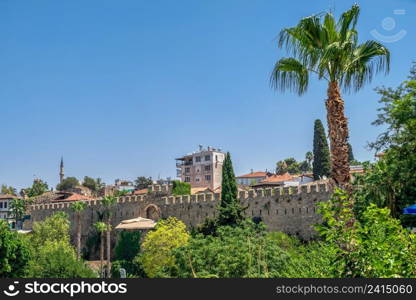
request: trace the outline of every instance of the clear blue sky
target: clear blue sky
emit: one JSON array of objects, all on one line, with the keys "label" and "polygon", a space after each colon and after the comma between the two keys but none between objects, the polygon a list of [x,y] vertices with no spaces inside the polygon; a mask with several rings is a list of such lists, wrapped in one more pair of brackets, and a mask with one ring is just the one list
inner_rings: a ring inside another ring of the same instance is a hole
[{"label": "clear blue sky", "polygon": [[[175,157],[196,150],[198,144],[217,146],[231,152],[236,173],[274,168],[276,161],[291,156],[301,160],[312,147],[313,121],[317,118],[326,120],[324,104],[326,85],[313,78],[310,90],[302,98],[290,93],[280,94],[271,90],[268,84],[270,72],[276,59],[284,55],[277,47],[274,39],[281,28],[295,25],[301,17],[334,8],[336,15],[350,7],[353,1],[321,0],[317,1],[237,0],[200,1],[78,0],[67,1],[45,0],[0,0],[0,93],[1,113],[0,182],[21,188],[30,185],[35,175],[53,186],[57,183],[60,156],[64,155],[66,176],[85,176],[102,177],[108,184],[117,178],[133,179],[140,175],[156,177],[175,176]],[[390,36],[406,29],[407,35],[397,42],[386,44],[392,52],[392,67],[389,76],[380,75],[368,86],[357,94],[345,94],[346,112],[350,122],[351,140],[356,158],[360,160],[372,159],[373,154],[365,149],[367,142],[373,140],[382,130],[369,124],[375,119],[378,97],[373,88],[382,85],[395,86],[407,76],[411,63],[415,59],[416,1],[368,1],[359,1],[362,11],[358,26],[361,40],[372,39],[371,29]],[[387,31],[381,22],[389,16],[396,21],[396,28]],[[394,15],[394,9],[406,9],[405,15]]]}]

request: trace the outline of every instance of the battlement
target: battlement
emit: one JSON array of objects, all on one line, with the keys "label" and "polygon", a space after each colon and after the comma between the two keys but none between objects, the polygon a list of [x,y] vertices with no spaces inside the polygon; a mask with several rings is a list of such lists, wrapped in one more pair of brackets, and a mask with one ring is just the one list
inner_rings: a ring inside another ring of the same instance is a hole
[{"label": "battlement", "polygon": [[[150,202],[159,198],[164,205],[168,205],[211,202],[218,202],[221,196],[220,193],[204,193],[189,195],[184,195],[176,196],[171,194],[172,189],[172,185],[154,185],[149,186],[148,195],[130,195],[122,196],[117,198],[117,203],[131,203]],[[286,199],[290,202],[290,198],[302,199],[303,195],[305,199],[310,195],[321,193],[327,193],[331,190],[327,183],[323,183],[319,184],[303,185],[297,187],[284,187],[251,189],[247,191],[241,191],[237,194],[241,202],[248,199],[260,199],[270,197]],[[30,210],[50,210],[69,209],[72,202],[68,202],[36,204],[30,206]],[[102,199],[84,201],[87,205],[92,207],[101,205]],[[162,193],[166,195],[159,196],[158,193]]]},{"label": "battlement", "polygon": [[[317,203],[326,201],[330,198],[331,192],[330,186],[324,183],[304,185],[297,187],[284,187],[251,189],[247,191],[239,191],[238,197],[245,209],[246,216],[250,218],[259,218],[267,225],[269,229],[299,235],[306,239],[312,237],[315,233],[313,226],[321,221],[317,209]],[[173,216],[181,220],[187,225],[193,227],[203,223],[206,218],[214,218],[218,212],[217,207],[221,197],[221,193],[205,193],[177,196],[172,194],[172,185],[152,185],[146,194],[138,195],[129,195],[118,197],[116,203],[112,209],[113,213],[112,222],[114,227],[123,220],[134,218],[139,216],[156,220]],[[75,218],[74,213],[71,208],[72,201],[62,202],[34,204],[29,207],[32,218],[25,223],[29,230],[33,223],[42,220],[56,212],[63,211],[69,214],[70,218]],[[93,228],[92,224],[99,221],[98,217],[102,208],[102,199],[86,200],[87,208],[82,212],[83,228]]]}]

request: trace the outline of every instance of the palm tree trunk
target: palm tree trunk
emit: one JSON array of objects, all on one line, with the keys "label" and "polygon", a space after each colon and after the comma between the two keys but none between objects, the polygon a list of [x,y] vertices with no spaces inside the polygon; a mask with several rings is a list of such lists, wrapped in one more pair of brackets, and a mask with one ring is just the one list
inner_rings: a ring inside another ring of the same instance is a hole
[{"label": "palm tree trunk", "polygon": [[349,135],[348,126],[348,121],[344,113],[344,102],[341,97],[338,82],[334,81],[329,83],[327,92],[328,98],[326,101],[327,114],[327,118],[329,130],[331,161],[331,177],[337,186],[344,188],[349,190],[350,184],[350,175],[348,155],[348,139]]},{"label": "palm tree trunk", "polygon": [[100,270],[101,276],[99,277],[103,278],[103,269],[104,253],[104,232],[101,232],[100,245]]},{"label": "palm tree trunk", "polygon": [[78,260],[80,259],[81,255],[81,217],[79,212],[77,215],[77,256]]},{"label": "palm tree trunk", "polygon": [[111,270],[111,265],[110,267],[111,261],[111,247],[110,230],[110,226],[111,220],[109,216],[108,221],[108,228],[106,233],[107,237],[107,277],[110,278]]}]

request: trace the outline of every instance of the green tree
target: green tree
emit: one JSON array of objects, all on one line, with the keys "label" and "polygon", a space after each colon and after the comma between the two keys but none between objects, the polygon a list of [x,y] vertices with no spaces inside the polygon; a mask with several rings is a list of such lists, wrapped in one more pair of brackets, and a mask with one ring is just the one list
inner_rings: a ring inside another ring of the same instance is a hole
[{"label": "green tree", "polygon": [[147,188],[148,186],[153,184],[153,181],[151,177],[149,177],[139,176],[135,181],[135,188],[139,190]]},{"label": "green tree", "polygon": [[67,241],[55,241],[46,241],[38,250],[36,254],[36,260],[31,261],[31,266],[29,276],[36,278],[93,278],[97,277],[95,273],[88,267],[87,267],[83,261],[77,259],[76,251],[74,249]]},{"label": "green tree", "polygon": [[47,241],[64,241],[69,243],[70,239],[69,237],[70,229],[70,223],[68,219],[68,215],[63,212],[58,212],[48,217],[43,221],[39,222],[34,222],[32,227],[33,227],[32,233],[30,237],[31,244],[36,250],[43,244]]},{"label": "green tree", "polygon": [[70,243],[70,224],[67,213],[61,212],[57,212],[40,222],[34,222],[33,227],[33,232],[29,237],[31,246],[33,247],[33,257],[30,263],[29,274],[30,277],[45,278],[68,278],[91,277],[97,277],[82,261],[77,259],[75,250]]},{"label": "green tree", "polygon": [[32,256],[32,252],[30,247],[26,240],[20,235],[16,232],[11,232],[6,221],[0,219],[0,278],[15,278],[22,277],[26,275],[28,271],[29,262]]},{"label": "green tree", "polygon": [[244,208],[242,207],[238,198],[238,191],[236,182],[230,153],[228,152],[226,155],[223,165],[222,174],[222,179],[221,200],[218,207],[219,213],[217,222],[219,226],[226,225],[237,225],[241,223],[244,219]]},{"label": "green tree", "polygon": [[178,180],[173,180],[175,181],[172,181],[173,186],[172,187],[172,194],[175,195],[190,195],[191,193],[191,187],[190,183],[184,182],[182,182]]},{"label": "green tree", "polygon": [[373,79],[373,75],[383,70],[388,72],[390,63],[390,54],[387,48],[375,41],[369,40],[359,45],[358,40],[358,32],[356,26],[360,10],[359,5],[353,5],[351,9],[343,13],[337,22],[331,12],[315,15],[301,19],[295,27],[285,28],[280,33],[278,46],[287,50],[293,57],[283,58],[276,62],[271,78],[272,85],[275,89],[296,91],[300,96],[307,91],[309,84],[309,74],[315,74],[320,79],[326,80],[328,84],[326,105],[331,149],[331,176],[337,185],[341,186],[350,184],[348,156],[348,123],[344,113],[344,102],[342,98],[340,89],[357,91]]},{"label": "green tree", "polygon": [[100,233],[100,277],[103,278],[104,276],[103,266],[104,258],[104,239],[105,241],[104,235],[107,230],[107,224],[103,222],[96,222],[94,225],[95,229]]},{"label": "green tree", "polygon": [[[323,277],[328,275],[326,270],[330,262],[327,253],[321,245],[315,243],[309,247],[303,247],[300,242],[295,244],[292,239],[283,234],[276,233],[268,234],[263,223],[255,224],[247,219],[239,226],[224,226],[218,227],[216,236],[205,236],[198,234],[192,237],[186,245],[174,250],[175,263],[165,269],[166,277],[181,277],[188,278],[192,277],[205,278],[262,278],[285,277]],[[285,236],[285,240],[289,240],[291,245],[286,244],[277,236]],[[316,264],[310,261],[311,257],[317,259]]]},{"label": "green tree", "polygon": [[350,164],[355,161],[354,155],[353,152],[352,146],[349,142],[348,144],[348,159]]},{"label": "green tree", "polygon": [[287,173],[288,173],[288,167],[285,161],[285,160],[281,161],[278,161],[276,164],[276,174],[279,175],[283,175]]},{"label": "green tree", "polygon": [[412,227],[416,226],[416,216],[402,215],[403,208],[415,203],[416,195],[416,122],[416,65],[415,65],[408,80],[404,82],[397,88],[381,88],[377,90],[381,97],[380,102],[383,106],[379,109],[380,113],[374,124],[383,126],[387,128],[370,147],[377,151],[384,150],[384,156],[376,163],[368,165],[365,173],[355,179],[356,186],[354,196],[356,212],[360,215],[364,208],[372,202],[379,207],[389,207],[393,217],[399,217],[404,225]]},{"label": "green tree", "polygon": [[62,182],[57,185],[56,189],[60,191],[66,191],[74,188],[79,185],[79,181],[74,177],[66,177]]},{"label": "green tree", "polygon": [[17,227],[21,227],[21,222],[23,222],[24,215],[26,211],[27,206],[27,202],[25,199],[19,198],[13,198],[10,203],[11,216],[14,218]]},{"label": "green tree", "polygon": [[74,212],[76,216],[77,227],[76,240],[77,258],[80,259],[81,255],[81,240],[82,224],[81,215],[87,206],[87,202],[78,201],[71,204],[71,208]]},{"label": "green tree", "polygon": [[106,236],[107,248],[106,246],[107,252],[107,276],[110,277],[111,273],[111,224],[112,212],[113,208],[117,202],[117,198],[114,196],[107,196],[102,199],[102,205],[103,205],[105,209],[106,223],[107,227]]},{"label": "green tree", "polygon": [[329,150],[325,134],[325,131],[321,121],[322,120],[316,119],[314,125],[313,153],[314,160],[313,161],[313,174],[315,181],[325,176],[330,176],[330,163]]},{"label": "green tree", "polygon": [[141,233],[136,231],[131,232],[129,231],[121,231],[118,237],[117,243],[115,249],[115,258],[118,260],[124,260],[131,261],[139,254],[140,248]]},{"label": "green tree", "polygon": [[160,277],[164,268],[170,267],[175,264],[175,259],[172,253],[173,250],[179,247],[186,245],[190,236],[186,229],[186,225],[182,222],[173,217],[169,217],[168,219],[159,221],[154,230],[147,233],[142,244],[142,252],[138,258],[138,260],[143,266],[145,272],[148,277]]},{"label": "green tree", "polygon": [[403,228],[398,220],[391,217],[389,209],[385,208],[379,208],[373,203],[365,209],[360,220],[351,223],[353,212],[351,205],[346,201],[351,196],[341,190],[335,190],[332,200],[320,204],[320,210],[324,223],[316,227],[323,238],[335,254],[332,265],[333,277],[414,277],[416,273],[416,263],[414,259],[416,252],[416,236]]},{"label": "green tree", "polygon": [[22,190],[22,193],[26,195],[30,198],[42,195],[43,194],[49,190],[48,184],[40,179],[35,179],[33,182],[32,186],[28,188]]},{"label": "green tree", "polygon": [[112,266],[112,277],[117,278],[120,276],[120,268],[124,268],[126,271],[128,276],[138,276],[143,277],[144,273],[140,263],[135,260],[135,257],[139,255],[140,249],[141,236],[141,232],[135,231],[121,231],[117,239],[117,243],[114,250],[115,256],[116,261],[113,261]]},{"label": "green tree", "polygon": [[9,186],[2,184],[1,187],[1,194],[7,194],[16,196],[17,194],[17,192],[15,188],[11,186]]},{"label": "green tree", "polygon": [[98,195],[98,193],[105,185],[101,178],[94,179],[94,178],[87,176],[85,176],[83,181],[82,185],[88,188],[92,191],[94,195]]}]

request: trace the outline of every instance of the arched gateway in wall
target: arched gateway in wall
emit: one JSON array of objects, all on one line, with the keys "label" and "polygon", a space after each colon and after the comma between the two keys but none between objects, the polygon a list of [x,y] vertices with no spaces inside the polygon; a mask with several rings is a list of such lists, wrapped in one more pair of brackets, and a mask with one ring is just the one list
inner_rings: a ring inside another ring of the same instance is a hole
[{"label": "arched gateway in wall", "polygon": [[160,218],[161,213],[160,212],[160,208],[157,206],[153,204],[150,204],[144,209],[145,213],[145,218],[151,219],[155,221],[158,221]]}]

